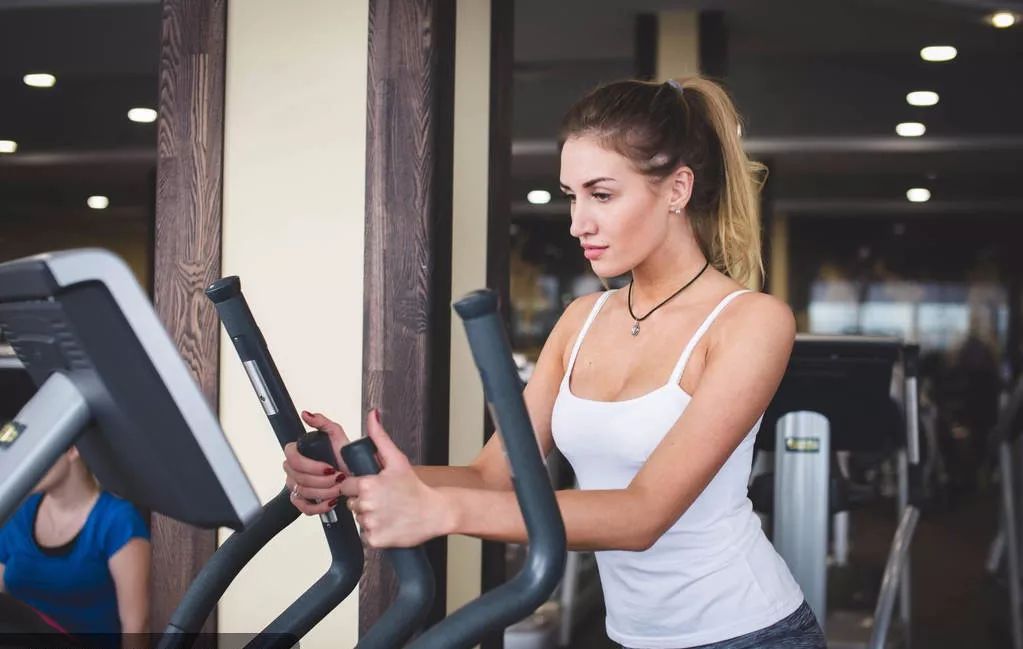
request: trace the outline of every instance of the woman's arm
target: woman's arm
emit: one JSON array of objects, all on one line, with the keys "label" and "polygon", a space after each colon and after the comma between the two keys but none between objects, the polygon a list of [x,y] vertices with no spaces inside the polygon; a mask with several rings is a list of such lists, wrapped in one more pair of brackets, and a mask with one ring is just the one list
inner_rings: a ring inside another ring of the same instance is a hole
[{"label": "woman's arm", "polygon": [[[768,295],[745,298],[743,307],[721,317],[710,335],[705,368],[689,405],[625,490],[558,492],[558,503],[565,523],[569,547],[579,549],[644,550],[654,543],[693,503],[768,406],[782,378],[794,340],[795,324],[789,307]],[[414,545],[434,536],[456,533],[511,542],[526,542],[526,530],[513,493],[454,487],[431,488],[415,478],[406,460],[376,421],[368,428],[384,460],[385,470],[378,476],[347,481],[341,487],[363,528],[366,543],[378,547]]]},{"label": "woman's arm", "polygon": [[108,564],[115,586],[119,616],[126,641],[130,641],[129,634],[148,633],[150,572],[151,560],[151,544],[147,540],[137,537],[132,539],[110,557]]}]

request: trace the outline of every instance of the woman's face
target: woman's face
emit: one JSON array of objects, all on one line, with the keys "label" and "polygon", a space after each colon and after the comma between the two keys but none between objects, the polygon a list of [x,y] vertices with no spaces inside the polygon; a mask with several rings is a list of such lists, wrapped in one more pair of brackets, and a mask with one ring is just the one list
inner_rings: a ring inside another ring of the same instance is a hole
[{"label": "woman's face", "polygon": [[79,456],[76,448],[73,447],[61,455],[35,487],[32,492],[36,493],[45,492],[55,487],[63,482],[71,472],[72,464]]},{"label": "woman's face", "polygon": [[634,269],[666,239],[672,198],[670,182],[652,183],[650,178],[637,171],[629,160],[620,154],[602,147],[593,136],[569,138],[563,146],[561,156],[561,188],[571,201],[571,234],[578,239],[595,273],[602,277],[614,277]]}]

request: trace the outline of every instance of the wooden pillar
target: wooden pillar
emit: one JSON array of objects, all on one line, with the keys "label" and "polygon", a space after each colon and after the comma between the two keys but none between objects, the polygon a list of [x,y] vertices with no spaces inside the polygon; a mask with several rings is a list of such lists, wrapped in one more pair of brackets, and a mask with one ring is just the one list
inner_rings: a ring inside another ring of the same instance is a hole
[{"label": "wooden pillar", "polygon": [[[452,202],[453,75],[455,0],[370,0],[366,170],[366,223],[364,291],[363,408],[381,408],[384,425],[414,464],[446,464],[448,455]],[[379,552],[369,552],[360,590],[360,633],[366,633],[394,597],[396,583],[392,571],[381,562]],[[427,548],[438,584],[431,621],[443,617],[446,600],[446,555],[444,542],[432,542]]]},{"label": "wooden pillar", "polygon": [[[153,291],[156,310],[209,402],[216,408],[218,379],[219,329],[217,316],[202,291],[220,272],[221,197],[226,8],[225,0],[163,0],[160,82]],[[162,632],[177,604],[203,564],[216,549],[216,530],[200,530],[154,513],[152,518],[153,574],[150,623],[154,632]],[[215,631],[215,613],[203,630]]]}]

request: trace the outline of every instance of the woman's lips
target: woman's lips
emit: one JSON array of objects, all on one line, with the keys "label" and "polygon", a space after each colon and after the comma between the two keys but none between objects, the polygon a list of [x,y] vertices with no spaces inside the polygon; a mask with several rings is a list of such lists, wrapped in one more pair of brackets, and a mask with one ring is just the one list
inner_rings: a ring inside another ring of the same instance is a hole
[{"label": "woman's lips", "polygon": [[607,248],[605,247],[588,246],[584,246],[584,256],[589,260],[595,260],[599,258],[603,255]]}]

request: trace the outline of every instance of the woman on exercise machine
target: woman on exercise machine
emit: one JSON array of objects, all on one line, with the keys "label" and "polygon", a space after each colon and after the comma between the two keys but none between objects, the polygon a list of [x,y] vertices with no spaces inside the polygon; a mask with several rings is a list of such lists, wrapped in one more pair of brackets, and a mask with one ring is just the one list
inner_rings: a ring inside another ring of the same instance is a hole
[{"label": "woman on exercise machine", "polygon": [[138,646],[138,634],[148,632],[151,551],[147,526],[133,504],[102,490],[75,447],[70,447],[52,466],[26,501],[0,529],[0,590],[45,615],[55,630],[92,638],[91,643],[101,646],[120,646],[123,633],[123,646]]},{"label": "woman on exercise machine", "polygon": [[[788,305],[755,290],[762,271],[758,196],[764,168],[748,159],[741,145],[739,118],[727,94],[711,81],[696,77],[659,83],[620,81],[596,89],[570,108],[561,128],[561,187],[571,203],[571,231],[598,277],[609,278],[632,272],[629,287],[580,297],[567,308],[547,340],[523,396],[544,454],[556,445],[572,465],[581,488],[556,493],[570,548],[595,551],[606,602],[608,637],[628,648],[825,647],[822,632],[792,576],[763,533],[746,495],[755,437],[762,417],[783,376],[794,340],[795,322]],[[384,431],[377,409],[368,414],[367,431],[376,444],[384,470],[377,476],[356,478],[299,455],[291,444],[285,468],[296,506],[308,515],[325,512],[343,496],[361,524],[365,541],[373,547],[406,547],[449,533],[520,544],[527,538],[498,436],[494,436],[471,465],[463,467],[413,467]],[[349,441],[341,426],[320,414],[302,413],[306,423],[328,433],[338,448]]]}]

